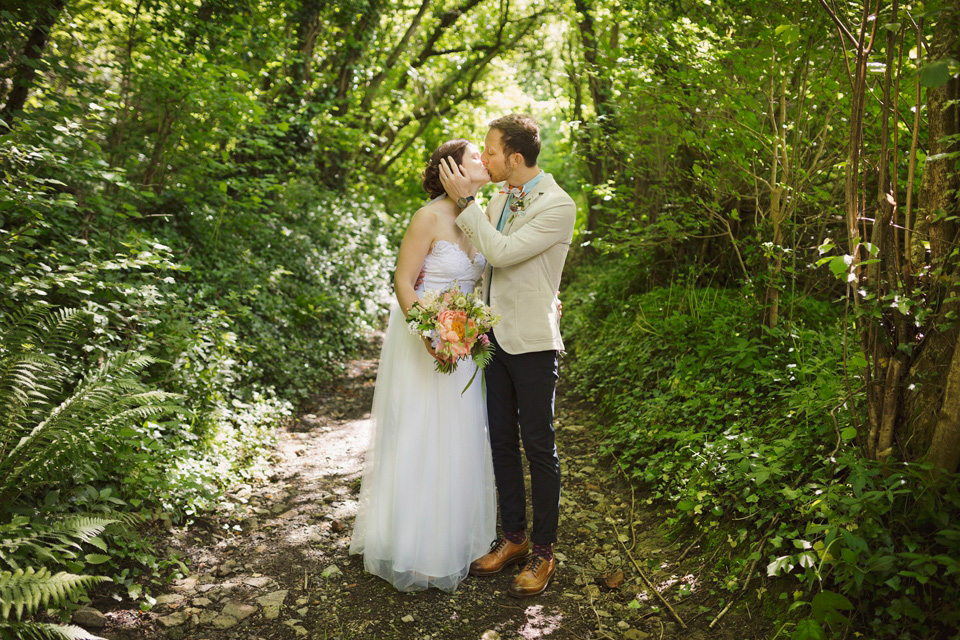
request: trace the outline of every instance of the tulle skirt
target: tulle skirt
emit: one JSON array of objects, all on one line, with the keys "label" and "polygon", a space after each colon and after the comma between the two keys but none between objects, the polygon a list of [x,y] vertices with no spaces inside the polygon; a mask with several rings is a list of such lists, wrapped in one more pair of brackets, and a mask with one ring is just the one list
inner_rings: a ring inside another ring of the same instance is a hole
[{"label": "tulle skirt", "polygon": [[363,554],[365,570],[388,581],[401,592],[433,587],[452,592],[467,575],[470,563],[487,552],[495,534],[496,507],[493,471],[480,373],[464,395],[460,396],[476,367],[465,359],[452,374],[437,373],[421,339],[409,331],[398,305],[394,304],[383,344],[372,409],[373,435],[365,460],[358,511],[349,553]]}]

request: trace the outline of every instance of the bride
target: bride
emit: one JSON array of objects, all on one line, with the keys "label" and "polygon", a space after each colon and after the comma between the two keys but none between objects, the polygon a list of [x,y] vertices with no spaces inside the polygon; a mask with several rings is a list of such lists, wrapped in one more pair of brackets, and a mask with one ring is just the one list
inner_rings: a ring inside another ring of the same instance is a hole
[{"label": "bride", "polygon": [[[451,155],[478,187],[490,181],[477,147],[464,139],[448,141],[435,150],[424,172],[423,187],[433,199],[415,213],[401,243],[395,276],[396,303],[392,308],[381,356],[371,414],[374,430],[372,445],[366,456],[357,515],[349,553],[363,555],[365,569],[405,592],[433,587],[452,592],[467,575],[470,563],[488,551],[489,541],[495,538],[496,505],[493,473],[482,384],[472,384],[462,396],[475,365],[467,359],[451,374],[436,373],[434,359],[438,358],[427,341],[409,332],[404,316],[425,290],[443,290],[457,282],[465,293],[473,290],[486,264],[455,223],[462,207],[445,193],[438,177],[440,160]],[[422,268],[423,281],[416,286]]]}]

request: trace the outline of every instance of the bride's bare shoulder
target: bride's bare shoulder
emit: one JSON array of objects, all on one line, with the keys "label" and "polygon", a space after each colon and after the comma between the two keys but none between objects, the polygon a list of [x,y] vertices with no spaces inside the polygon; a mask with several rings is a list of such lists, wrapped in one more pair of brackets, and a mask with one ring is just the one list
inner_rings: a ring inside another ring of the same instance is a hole
[{"label": "bride's bare shoulder", "polygon": [[416,226],[419,227],[428,226],[432,227],[436,226],[439,221],[439,211],[430,204],[427,204],[417,210],[411,218],[410,227]]},{"label": "bride's bare shoulder", "polygon": [[442,201],[432,201],[424,205],[414,213],[413,220],[421,219],[417,222],[424,222],[428,221],[434,225],[442,228],[446,228],[455,222],[456,212],[451,209],[450,203]]},{"label": "bride's bare shoulder", "polygon": [[420,208],[413,214],[407,227],[405,237],[410,238],[432,238],[436,237],[439,231],[441,223],[441,217],[438,211],[429,204]]}]

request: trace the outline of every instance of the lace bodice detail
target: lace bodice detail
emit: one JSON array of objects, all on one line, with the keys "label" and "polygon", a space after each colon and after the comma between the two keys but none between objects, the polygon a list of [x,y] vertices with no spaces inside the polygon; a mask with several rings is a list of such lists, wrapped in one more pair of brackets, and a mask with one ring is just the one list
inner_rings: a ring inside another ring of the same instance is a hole
[{"label": "lace bodice detail", "polygon": [[466,293],[472,292],[482,274],[486,264],[484,257],[479,254],[471,261],[469,257],[457,244],[444,240],[439,240],[434,243],[433,248],[426,258],[423,266],[424,276],[423,283],[416,290],[419,295],[428,290],[442,290],[447,288],[455,281],[459,283],[461,290]]}]

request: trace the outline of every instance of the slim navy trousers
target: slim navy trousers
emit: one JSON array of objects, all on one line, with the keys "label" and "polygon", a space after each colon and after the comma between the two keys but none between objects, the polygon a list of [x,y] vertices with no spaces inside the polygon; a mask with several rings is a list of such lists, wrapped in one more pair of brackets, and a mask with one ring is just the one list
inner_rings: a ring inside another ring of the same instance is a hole
[{"label": "slim navy trousers", "polygon": [[509,355],[500,347],[492,331],[488,335],[495,348],[493,359],[485,370],[489,432],[502,529],[507,532],[527,529],[526,492],[520,446],[521,442],[529,464],[532,484],[533,528],[530,539],[537,544],[553,544],[557,539],[561,483],[559,461],[555,444],[555,433],[553,425],[555,392],[558,375],[558,352],[554,350]]}]

